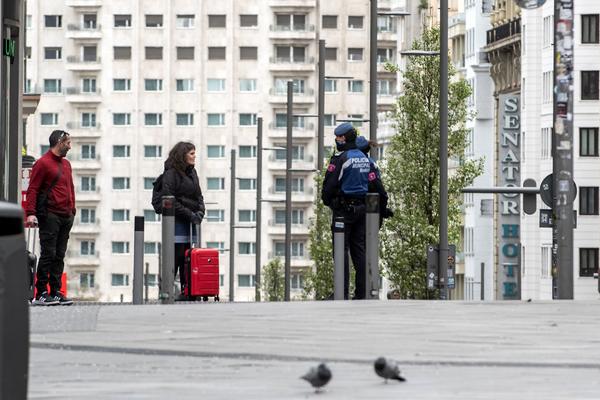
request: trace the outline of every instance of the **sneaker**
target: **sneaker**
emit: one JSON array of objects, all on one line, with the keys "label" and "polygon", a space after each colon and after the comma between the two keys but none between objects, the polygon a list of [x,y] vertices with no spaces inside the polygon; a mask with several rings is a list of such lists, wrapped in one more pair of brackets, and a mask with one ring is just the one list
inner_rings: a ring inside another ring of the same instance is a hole
[{"label": "sneaker", "polygon": [[60,292],[56,292],[52,297],[52,299],[56,300],[58,303],[58,304],[66,306],[67,305],[72,305],[73,303],[73,301],[65,296]]},{"label": "sneaker", "polygon": [[41,293],[37,298],[33,300],[32,305],[39,306],[52,306],[60,304],[60,301],[53,296],[51,296],[45,291],[45,292]]}]

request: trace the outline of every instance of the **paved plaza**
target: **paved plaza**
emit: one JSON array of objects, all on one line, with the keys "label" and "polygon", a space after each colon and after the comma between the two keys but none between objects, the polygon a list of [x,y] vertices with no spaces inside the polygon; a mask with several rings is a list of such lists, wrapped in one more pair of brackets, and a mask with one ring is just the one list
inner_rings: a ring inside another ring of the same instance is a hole
[{"label": "paved plaza", "polygon": [[[600,302],[507,302],[363,301],[358,302],[226,303],[208,303],[165,305],[77,305],[70,307],[32,307],[29,398],[38,399],[364,399],[600,399]],[[385,384],[373,372],[373,360],[382,354],[399,360],[407,382]],[[315,393],[299,376],[321,361],[326,361],[333,373],[332,380],[322,393]]]}]

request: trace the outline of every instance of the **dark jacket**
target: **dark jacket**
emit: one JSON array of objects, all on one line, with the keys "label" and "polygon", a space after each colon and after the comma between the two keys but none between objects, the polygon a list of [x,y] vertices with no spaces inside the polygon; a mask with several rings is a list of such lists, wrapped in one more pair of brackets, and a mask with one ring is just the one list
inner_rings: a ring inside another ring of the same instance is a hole
[{"label": "dark jacket", "polygon": [[191,222],[193,214],[198,211],[205,212],[205,206],[197,172],[193,166],[187,167],[185,174],[172,167],[165,161],[165,170],[163,176],[163,186],[162,195],[171,195],[175,197],[174,205],[176,218],[187,223]]},{"label": "dark jacket", "polygon": [[38,195],[48,190],[59,173],[59,167],[62,163],[62,173],[53,188],[48,192],[47,201],[47,211],[61,216],[67,217],[75,215],[75,197],[71,166],[69,162],[66,158],[55,155],[52,151],[48,151],[34,164],[31,173],[30,180],[26,196],[27,201],[26,212],[27,216],[36,215],[37,211],[36,208]]}]

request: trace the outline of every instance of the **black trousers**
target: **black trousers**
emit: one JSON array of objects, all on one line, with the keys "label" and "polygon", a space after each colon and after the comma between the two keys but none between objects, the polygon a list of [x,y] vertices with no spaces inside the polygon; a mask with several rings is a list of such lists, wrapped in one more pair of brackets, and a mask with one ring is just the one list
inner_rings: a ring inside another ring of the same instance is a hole
[{"label": "black trousers", "polygon": [[[355,268],[355,292],[354,299],[364,299],[366,284],[366,222],[366,214],[363,206],[358,212],[350,212],[342,210],[333,210],[333,218],[340,216],[344,217],[345,236],[344,247],[344,299],[349,299],[349,287],[350,273],[348,252]],[[331,230],[333,231],[333,221]],[[332,234],[332,241],[334,236]]]},{"label": "black trousers", "polygon": [[61,291],[61,280],[64,268],[64,260],[70,231],[73,224],[74,217],[63,217],[49,212],[47,216],[39,219],[39,230],[41,254],[37,270],[37,279],[36,288],[39,295],[47,290],[47,285],[50,284],[50,293],[53,294]]},{"label": "black trousers", "polygon": [[189,243],[175,243],[175,248],[174,252],[175,258],[175,265],[174,276],[176,277],[179,270],[180,282],[182,293],[184,288],[187,284],[187,275],[184,270],[185,256],[185,251],[190,248]]}]

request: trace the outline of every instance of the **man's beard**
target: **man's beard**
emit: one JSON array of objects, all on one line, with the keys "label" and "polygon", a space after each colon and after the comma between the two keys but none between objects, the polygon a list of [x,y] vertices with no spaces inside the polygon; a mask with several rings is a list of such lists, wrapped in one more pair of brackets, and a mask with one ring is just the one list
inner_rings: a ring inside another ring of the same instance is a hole
[{"label": "man's beard", "polygon": [[65,157],[67,154],[69,150],[68,148],[60,148],[59,153],[61,157]]}]

